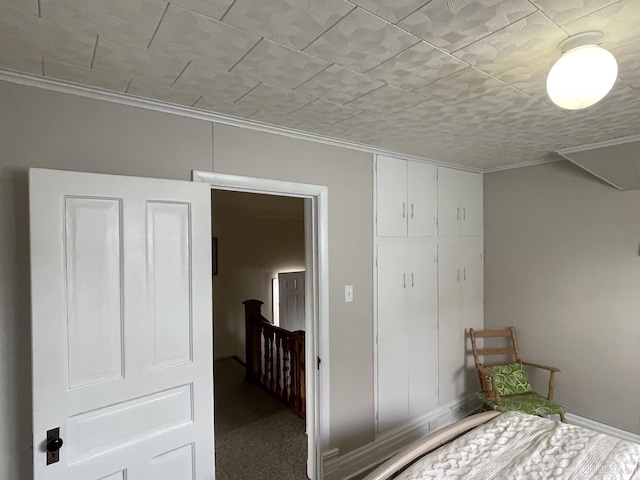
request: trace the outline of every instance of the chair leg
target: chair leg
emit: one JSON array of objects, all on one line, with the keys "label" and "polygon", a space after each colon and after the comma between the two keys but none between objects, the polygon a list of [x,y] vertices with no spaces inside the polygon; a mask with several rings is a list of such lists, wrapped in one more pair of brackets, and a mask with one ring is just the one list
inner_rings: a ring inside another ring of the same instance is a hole
[{"label": "chair leg", "polygon": [[560,418],[562,423],[567,423],[564,413],[560,413]]}]

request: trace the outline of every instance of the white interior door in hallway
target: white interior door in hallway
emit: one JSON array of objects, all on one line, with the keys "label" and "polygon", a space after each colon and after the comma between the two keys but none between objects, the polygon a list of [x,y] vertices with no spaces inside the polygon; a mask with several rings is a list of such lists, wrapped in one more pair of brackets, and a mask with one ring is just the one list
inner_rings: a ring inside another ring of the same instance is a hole
[{"label": "white interior door in hallway", "polygon": [[305,331],[305,281],[306,271],[299,272],[278,273],[279,297],[279,319],[280,327],[292,332],[301,330]]},{"label": "white interior door in hallway", "polygon": [[32,303],[34,479],[41,480],[208,480],[214,479],[211,295],[210,194],[208,184],[34,169],[30,170],[30,215]]}]

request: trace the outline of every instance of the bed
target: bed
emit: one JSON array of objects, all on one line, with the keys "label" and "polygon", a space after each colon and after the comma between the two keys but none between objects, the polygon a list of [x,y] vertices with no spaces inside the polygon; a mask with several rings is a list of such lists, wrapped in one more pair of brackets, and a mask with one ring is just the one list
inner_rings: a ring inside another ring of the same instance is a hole
[{"label": "bed", "polygon": [[478,414],[461,420],[430,435],[406,448],[370,473],[362,480],[383,480],[392,478],[396,480],[457,479],[473,480],[488,479],[546,479],[569,480],[597,479],[618,480],[640,480],[640,445],[573,425],[560,423],[544,418],[518,412],[501,413],[492,411]]}]

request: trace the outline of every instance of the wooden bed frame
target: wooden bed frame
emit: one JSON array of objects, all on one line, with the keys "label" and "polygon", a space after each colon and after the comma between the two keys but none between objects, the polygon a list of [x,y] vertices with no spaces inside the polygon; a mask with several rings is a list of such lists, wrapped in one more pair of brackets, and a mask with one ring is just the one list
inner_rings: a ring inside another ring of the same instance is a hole
[{"label": "wooden bed frame", "polygon": [[472,429],[500,415],[501,412],[493,411],[489,411],[476,414],[462,419],[434,432],[423,438],[413,443],[392,457],[366,476],[363,480],[385,480],[390,478],[397,473],[401,469],[420,457],[430,452],[451,441]]}]

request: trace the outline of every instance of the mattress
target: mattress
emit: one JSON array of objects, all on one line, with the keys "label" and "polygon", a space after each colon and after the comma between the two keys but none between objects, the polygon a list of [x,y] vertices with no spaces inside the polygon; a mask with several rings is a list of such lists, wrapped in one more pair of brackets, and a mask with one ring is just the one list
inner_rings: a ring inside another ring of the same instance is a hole
[{"label": "mattress", "polygon": [[450,479],[478,480],[485,479],[537,479],[578,480],[593,479],[624,480],[629,479],[640,480],[640,445],[576,426],[557,422],[518,412],[507,412],[421,458],[394,478],[403,480]]}]

